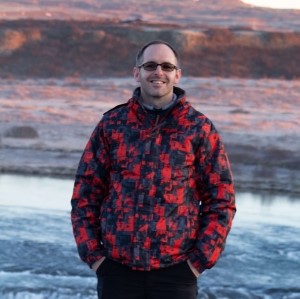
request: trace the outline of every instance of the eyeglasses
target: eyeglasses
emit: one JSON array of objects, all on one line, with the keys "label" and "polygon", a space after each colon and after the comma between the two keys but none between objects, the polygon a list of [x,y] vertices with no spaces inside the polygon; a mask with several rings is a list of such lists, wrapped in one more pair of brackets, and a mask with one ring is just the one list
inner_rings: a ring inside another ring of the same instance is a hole
[{"label": "eyeglasses", "polygon": [[165,62],[159,64],[159,63],[154,62],[150,61],[151,62],[147,62],[137,67],[139,68],[143,67],[145,71],[155,71],[159,65],[160,66],[162,70],[167,72],[171,72],[176,69],[176,70],[179,68],[171,63]]}]

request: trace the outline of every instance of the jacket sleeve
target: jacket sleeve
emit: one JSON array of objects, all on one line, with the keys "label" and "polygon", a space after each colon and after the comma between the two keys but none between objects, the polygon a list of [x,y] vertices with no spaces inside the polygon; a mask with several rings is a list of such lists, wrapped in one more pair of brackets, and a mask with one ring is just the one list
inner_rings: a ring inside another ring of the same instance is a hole
[{"label": "jacket sleeve", "polygon": [[100,212],[101,203],[108,193],[109,175],[110,161],[108,151],[103,132],[103,124],[101,121],[93,132],[84,150],[77,169],[71,203],[72,208],[71,213],[71,220],[73,228],[73,232],[77,245],[80,258],[91,267],[93,264],[103,256],[103,250],[101,242]]},{"label": "jacket sleeve", "polygon": [[200,146],[197,152],[196,173],[197,171],[197,182],[199,193],[199,197],[201,201],[201,212],[199,216],[199,227],[197,239],[193,251],[190,253],[189,258],[194,267],[201,273],[206,269],[213,267],[219,258],[224,248],[226,239],[231,227],[233,218],[236,210],[233,182],[229,161],[220,137],[218,133],[211,122],[207,120],[203,128],[204,135],[201,138]]}]

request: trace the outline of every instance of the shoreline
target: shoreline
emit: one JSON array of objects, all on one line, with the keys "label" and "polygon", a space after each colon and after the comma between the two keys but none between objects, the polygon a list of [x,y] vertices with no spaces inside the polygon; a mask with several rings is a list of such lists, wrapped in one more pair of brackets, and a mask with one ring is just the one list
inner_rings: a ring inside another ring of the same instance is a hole
[{"label": "shoreline", "polygon": [[[82,153],[77,151],[72,153],[50,152],[46,151],[42,153],[33,152],[31,162],[36,165],[25,165],[26,163],[20,166],[16,166],[8,163],[6,165],[2,165],[0,171],[0,175],[9,175],[54,178],[65,180],[74,180],[76,168],[71,166],[78,163]],[[273,177],[267,179],[268,172],[266,169],[265,173],[262,168],[260,175],[251,175],[251,173],[259,173],[253,169],[253,166],[241,163],[237,164],[232,162],[236,159],[235,155],[230,155],[229,157],[232,167],[235,188],[236,192],[245,193],[254,193],[267,196],[283,194],[291,198],[298,197],[300,198],[300,183],[295,179],[293,183],[287,179],[279,184],[278,180],[274,179],[274,172]],[[52,156],[52,160],[48,160],[48,163],[43,165],[39,165],[38,161],[34,161],[33,157],[38,155],[41,157]],[[275,171],[277,176],[282,176],[282,171],[288,171],[283,169],[275,169]],[[64,157],[63,161],[54,159],[59,156]],[[55,166],[55,164],[63,164],[63,166]],[[300,171],[295,171],[297,175]]]},{"label": "shoreline", "polygon": [[[259,188],[253,185],[243,186],[238,185],[235,180],[235,193],[238,194],[246,193],[255,194],[262,196],[266,199],[272,196],[282,195],[292,200],[296,200],[300,199],[300,193],[299,189],[294,191],[289,189],[284,190],[282,189],[276,189],[269,187]],[[41,178],[57,179],[64,180],[69,180],[74,181],[76,175],[72,174],[65,174],[63,175],[55,173],[40,173],[35,171],[31,172],[14,171],[14,172],[5,171],[0,173],[0,177],[5,175],[10,176],[26,177]]]}]

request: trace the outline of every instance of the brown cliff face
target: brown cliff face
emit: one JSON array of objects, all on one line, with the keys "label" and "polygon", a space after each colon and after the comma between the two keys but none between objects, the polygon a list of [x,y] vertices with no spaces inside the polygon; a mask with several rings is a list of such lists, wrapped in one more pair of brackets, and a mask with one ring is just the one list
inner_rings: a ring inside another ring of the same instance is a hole
[{"label": "brown cliff face", "polygon": [[210,77],[208,76],[263,78],[267,77],[291,79],[300,77],[300,32],[278,32],[256,31],[249,28],[206,28],[194,26],[189,28],[174,25],[145,23],[139,20],[131,22],[113,21],[81,21],[55,20],[51,21],[39,20],[15,20],[0,22],[0,77],[35,78],[63,77],[72,76],[96,77],[119,76],[129,76],[134,65],[135,55],[140,46],[153,39],[162,39],[168,41],[177,47],[182,57],[182,67],[186,76]]}]

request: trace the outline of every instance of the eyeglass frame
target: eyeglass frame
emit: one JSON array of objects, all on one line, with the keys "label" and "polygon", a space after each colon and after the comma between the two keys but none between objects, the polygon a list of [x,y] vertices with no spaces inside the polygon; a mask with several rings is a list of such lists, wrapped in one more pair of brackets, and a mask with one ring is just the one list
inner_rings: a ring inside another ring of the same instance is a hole
[{"label": "eyeglass frame", "polygon": [[[160,67],[161,65],[161,69],[166,72],[171,72],[175,70],[179,70],[181,68],[179,68],[175,65],[171,63],[167,62],[159,63],[157,63],[153,61],[150,61],[146,62],[136,67],[140,68],[138,69],[142,68],[147,71],[155,71],[159,65]],[[151,70],[146,70],[144,65],[148,63],[152,63],[156,65],[155,69]],[[163,67],[164,64],[172,65],[173,69],[169,71],[168,70],[164,70]]]}]

